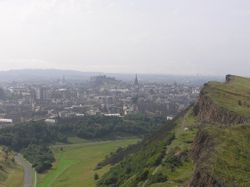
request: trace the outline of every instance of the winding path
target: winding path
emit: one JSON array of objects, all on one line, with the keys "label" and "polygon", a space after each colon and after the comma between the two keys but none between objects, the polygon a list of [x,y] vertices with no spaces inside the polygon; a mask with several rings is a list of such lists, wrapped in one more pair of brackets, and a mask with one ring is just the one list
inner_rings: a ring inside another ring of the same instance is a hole
[{"label": "winding path", "polygon": [[33,187],[33,177],[35,177],[34,183],[34,187],[36,187],[36,172],[35,174],[31,164],[26,160],[25,160],[21,154],[17,154],[15,157],[16,162],[23,167],[24,173],[24,178],[23,187]]}]

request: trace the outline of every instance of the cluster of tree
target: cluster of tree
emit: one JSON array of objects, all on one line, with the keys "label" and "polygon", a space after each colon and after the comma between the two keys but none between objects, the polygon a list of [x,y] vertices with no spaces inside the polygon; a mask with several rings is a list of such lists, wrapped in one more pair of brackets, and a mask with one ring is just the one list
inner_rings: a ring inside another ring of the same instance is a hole
[{"label": "cluster of tree", "polygon": [[141,136],[146,135],[155,130],[166,122],[165,118],[157,117],[148,117],[144,115],[132,115],[124,118],[99,116],[89,116],[78,118],[59,119],[56,125],[49,125],[42,121],[19,124],[12,127],[4,128],[0,130],[0,144],[7,146],[18,152],[22,152],[26,159],[30,161],[38,172],[42,172],[50,168],[54,159],[52,152],[49,149],[49,145],[59,142],[67,143],[67,137],[76,136],[87,139],[109,139],[124,136]]},{"label": "cluster of tree", "polygon": [[3,145],[7,146],[18,152],[25,148],[26,148],[31,144],[48,146],[48,145],[52,144],[57,141],[62,142],[62,141],[66,141],[66,137],[62,134],[58,132],[56,127],[50,126],[41,121],[37,122],[30,122],[22,124],[18,124],[12,127],[10,127],[4,128],[0,130],[0,144]]},{"label": "cluster of tree", "polygon": [[41,145],[30,144],[27,148],[23,149],[22,153],[23,153],[24,158],[26,158],[32,165],[36,170],[37,172],[41,173],[51,168],[52,166],[52,164],[55,160],[54,156],[52,152],[47,146]]},{"label": "cluster of tree", "polygon": [[22,152],[25,158],[30,161],[37,172],[43,172],[50,168],[51,168],[52,164],[54,160],[54,157],[52,153],[49,148],[49,144],[50,145],[57,141],[64,141],[63,135],[56,131],[56,129],[47,125],[42,122],[31,122],[27,124],[19,124],[12,127],[4,128],[0,130],[0,144],[7,146],[12,149],[18,152]]},{"label": "cluster of tree", "polygon": [[163,117],[150,117],[140,114],[135,115],[130,115],[123,118],[117,117],[93,116],[88,116],[79,118],[75,118],[59,119],[58,122],[59,125],[57,127],[59,131],[64,134],[72,134],[82,138],[89,139],[102,139],[104,138],[109,139],[118,137],[137,136],[142,137],[151,133],[157,129],[162,125],[166,123],[166,119]]}]

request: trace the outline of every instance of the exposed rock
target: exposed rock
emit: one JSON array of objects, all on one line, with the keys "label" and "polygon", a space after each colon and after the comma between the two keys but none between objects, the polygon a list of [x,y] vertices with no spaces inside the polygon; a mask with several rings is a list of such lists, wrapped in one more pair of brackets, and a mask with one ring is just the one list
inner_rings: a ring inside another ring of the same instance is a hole
[{"label": "exposed rock", "polygon": [[[213,148],[214,143],[212,138],[204,131],[200,130],[197,135],[194,141],[193,149],[191,155],[196,164],[196,168],[193,176],[190,182],[189,187],[225,187],[225,185],[223,184],[217,179],[212,175],[211,167],[212,163],[209,159],[210,154],[214,151]],[[203,164],[206,163],[205,165]]]},{"label": "exposed rock", "polygon": [[194,176],[190,184],[190,187],[226,187],[225,185],[220,183],[217,179],[207,173],[205,172],[207,171],[196,171]]},{"label": "exposed rock", "polygon": [[201,92],[200,96],[197,103],[194,108],[194,113],[202,122],[209,123],[219,123],[224,125],[233,124],[243,124],[249,122],[250,122],[249,118],[244,117],[239,115],[234,112],[227,110],[217,105],[206,95]]},{"label": "exposed rock", "polygon": [[229,74],[227,75],[226,76],[226,83],[230,82],[233,78],[233,76]]},{"label": "exposed rock", "polygon": [[196,136],[194,140],[191,156],[196,163],[199,161],[202,161],[202,159],[207,159],[203,157],[205,152],[208,148],[212,148],[213,146],[213,142],[211,138],[205,131],[201,130],[200,129]]}]

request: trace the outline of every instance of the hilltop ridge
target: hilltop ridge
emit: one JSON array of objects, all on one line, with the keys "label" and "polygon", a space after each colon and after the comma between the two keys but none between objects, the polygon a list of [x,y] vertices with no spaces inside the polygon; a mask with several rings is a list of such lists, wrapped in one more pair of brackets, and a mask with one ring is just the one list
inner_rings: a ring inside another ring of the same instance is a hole
[{"label": "hilltop ridge", "polygon": [[246,78],[238,76],[232,75],[227,75],[225,83],[214,82],[210,82],[204,85],[197,103],[194,108],[195,115],[197,115],[202,122],[213,123],[220,123],[225,125],[228,124],[237,124],[248,123],[250,120],[250,104],[249,100],[250,96],[250,78]]}]

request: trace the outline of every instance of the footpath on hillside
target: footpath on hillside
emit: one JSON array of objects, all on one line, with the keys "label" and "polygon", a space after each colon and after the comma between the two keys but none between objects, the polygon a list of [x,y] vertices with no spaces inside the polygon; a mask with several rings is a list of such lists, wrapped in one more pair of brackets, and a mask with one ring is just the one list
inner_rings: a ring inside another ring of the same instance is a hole
[{"label": "footpath on hillside", "polygon": [[34,171],[31,164],[26,160],[25,160],[21,154],[17,154],[15,157],[15,161],[18,162],[16,163],[22,166],[24,171],[24,176],[23,187],[36,187],[36,180],[37,179],[33,180],[35,177]]}]

